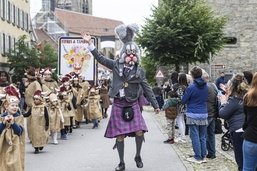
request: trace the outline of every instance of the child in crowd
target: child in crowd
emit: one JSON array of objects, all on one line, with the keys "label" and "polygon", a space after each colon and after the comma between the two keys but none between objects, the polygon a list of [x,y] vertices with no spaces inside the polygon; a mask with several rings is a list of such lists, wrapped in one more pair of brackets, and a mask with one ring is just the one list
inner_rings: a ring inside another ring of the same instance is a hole
[{"label": "child in crowd", "polygon": [[48,109],[50,121],[50,134],[52,138],[53,142],[53,144],[57,145],[58,143],[57,139],[58,133],[61,129],[61,123],[64,123],[64,120],[62,112],[59,104],[57,95],[53,93],[51,93],[49,97],[49,102]]},{"label": "child in crowd", "polygon": [[174,142],[175,134],[175,120],[177,116],[177,110],[178,100],[178,96],[176,92],[172,91],[170,92],[169,93],[169,98],[165,103],[162,108],[164,111],[165,109],[165,115],[167,123],[168,133],[168,139],[164,141],[164,143],[171,144],[175,143]]},{"label": "child in crowd", "polygon": [[101,107],[100,102],[100,95],[97,94],[96,91],[95,87],[91,87],[89,91],[88,101],[86,105],[85,106],[87,109],[88,117],[91,121],[92,119],[93,124],[93,128],[91,129],[97,128],[98,126],[99,121],[102,117]]},{"label": "child in crowd", "polygon": [[61,139],[66,140],[68,139],[67,134],[69,132],[71,133],[70,129],[72,129],[71,126],[71,124],[72,120],[70,118],[72,114],[73,111],[71,106],[72,106],[71,98],[69,97],[67,92],[65,88],[66,87],[61,86],[60,89],[59,100],[60,98],[60,105],[62,113],[64,118],[64,122],[61,131]]},{"label": "child in crowd", "polygon": [[24,171],[25,146],[24,120],[23,116],[22,116],[18,110],[19,110],[19,101],[20,95],[17,88],[12,85],[10,85],[4,88],[4,92],[6,93],[6,98],[3,104],[5,107],[6,111],[2,114],[1,113],[0,122],[0,170],[8,171],[11,170]]},{"label": "child in crowd", "polygon": [[37,90],[34,94],[34,102],[31,109],[26,113],[23,114],[24,117],[28,117],[31,116],[31,128],[32,126],[31,133],[31,140],[30,138],[33,148],[34,146],[35,152],[33,153],[38,154],[39,152],[39,150],[43,150],[44,146],[47,144],[48,140],[48,136],[49,120],[48,111],[46,107],[43,99],[41,95],[41,91],[39,90]]}]

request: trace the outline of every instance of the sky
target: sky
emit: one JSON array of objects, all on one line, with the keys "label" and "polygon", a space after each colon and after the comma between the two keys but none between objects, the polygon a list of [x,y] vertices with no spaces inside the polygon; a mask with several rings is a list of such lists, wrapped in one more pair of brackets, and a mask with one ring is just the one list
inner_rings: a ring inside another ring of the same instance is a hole
[{"label": "sky", "polygon": [[[126,24],[135,23],[139,24],[140,25],[144,24],[145,18],[149,18],[151,14],[152,14],[151,9],[153,5],[156,6],[158,5],[158,0],[93,0],[93,16],[101,17],[106,18],[113,19],[121,21]],[[31,16],[33,17],[41,8],[41,0],[30,0]]]}]

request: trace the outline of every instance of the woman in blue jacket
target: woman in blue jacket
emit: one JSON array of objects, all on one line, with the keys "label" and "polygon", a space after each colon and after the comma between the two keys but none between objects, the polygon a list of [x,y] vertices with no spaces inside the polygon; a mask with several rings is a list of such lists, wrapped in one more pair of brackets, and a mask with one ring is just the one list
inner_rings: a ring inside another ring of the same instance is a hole
[{"label": "woman in blue jacket", "polygon": [[198,67],[194,67],[190,72],[193,79],[193,83],[187,87],[185,93],[182,98],[182,103],[187,105],[186,114],[187,118],[186,123],[189,127],[189,132],[192,143],[192,145],[194,153],[194,157],[189,158],[187,159],[189,162],[200,163],[206,162],[205,158],[206,154],[206,136],[208,121],[207,119],[208,117],[207,107],[208,89],[206,82],[202,79],[202,69]]}]

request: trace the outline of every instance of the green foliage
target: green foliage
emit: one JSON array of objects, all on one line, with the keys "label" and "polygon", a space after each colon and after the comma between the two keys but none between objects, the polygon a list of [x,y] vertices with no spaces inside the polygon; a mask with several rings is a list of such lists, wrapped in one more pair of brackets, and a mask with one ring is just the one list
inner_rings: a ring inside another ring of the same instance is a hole
[{"label": "green foliage", "polygon": [[146,77],[148,81],[151,85],[154,85],[155,81],[156,82],[155,78],[157,62],[156,64],[153,60],[153,59],[148,56],[144,57],[142,57],[141,60],[141,64],[143,68],[144,68],[146,73]]},{"label": "green foliage", "polygon": [[42,68],[46,67],[57,68],[58,62],[57,57],[58,55],[56,51],[50,44],[46,43],[43,47],[43,48],[40,53],[40,60],[41,66]]},{"label": "green foliage", "polygon": [[208,7],[205,2],[201,0],[162,0],[159,6],[154,8],[153,11],[152,18],[147,18],[146,23],[143,27],[137,38],[137,42],[141,45],[152,59],[162,65],[173,64],[177,66],[183,63],[208,62],[210,52],[215,55],[222,47],[224,43],[223,36],[223,28],[225,24],[225,17],[221,17],[215,16],[209,5]]},{"label": "green foliage", "polygon": [[53,48],[50,45],[46,44],[43,49],[44,50],[38,50],[36,46],[35,45],[30,47],[28,43],[26,41],[26,36],[24,35],[25,36],[21,36],[19,40],[15,43],[15,47],[13,51],[9,54],[7,55],[8,59],[8,62],[10,70],[11,71],[13,72],[12,78],[13,82],[15,82],[20,81],[23,76],[24,78],[25,69],[29,68],[30,67],[40,68],[47,67],[51,67],[56,68],[57,66],[57,54]]}]

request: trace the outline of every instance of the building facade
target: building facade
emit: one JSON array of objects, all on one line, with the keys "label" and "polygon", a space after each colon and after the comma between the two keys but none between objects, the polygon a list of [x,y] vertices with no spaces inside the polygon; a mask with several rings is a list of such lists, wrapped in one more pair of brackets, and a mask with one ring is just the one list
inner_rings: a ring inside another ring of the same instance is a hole
[{"label": "building facade", "polygon": [[257,0],[246,0],[242,1],[238,0],[229,0],[231,1],[223,0],[207,0],[217,15],[227,16],[227,23],[224,30],[225,35],[227,42],[222,50],[218,54],[213,56],[210,54],[210,64],[204,64],[201,66],[209,72],[213,80],[217,77],[220,71],[224,71],[226,73],[236,73],[248,70],[248,71],[255,72],[257,71],[257,15]]},{"label": "building facade", "polygon": [[29,38],[27,39],[30,40],[30,34],[31,30],[30,23],[30,5],[29,0],[1,0],[0,3],[0,56],[0,69],[8,71],[8,67],[6,67],[7,59],[6,54],[12,51],[14,47],[15,42],[17,42],[20,36],[25,35]]}]

